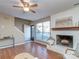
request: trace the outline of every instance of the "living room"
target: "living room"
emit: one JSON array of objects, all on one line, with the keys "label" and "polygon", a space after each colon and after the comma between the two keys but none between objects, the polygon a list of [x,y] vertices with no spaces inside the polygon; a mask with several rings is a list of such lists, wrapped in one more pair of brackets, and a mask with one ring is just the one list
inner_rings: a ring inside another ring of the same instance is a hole
[{"label": "living room", "polygon": [[[78,38],[79,32],[79,0],[73,0],[67,1],[63,0],[57,1],[51,1],[45,0],[47,1],[27,0],[28,1],[22,0],[12,0],[8,1],[2,0],[4,1],[0,1],[1,2],[0,7],[0,59],[79,59],[79,36]],[[31,3],[32,1],[32,5]]]}]

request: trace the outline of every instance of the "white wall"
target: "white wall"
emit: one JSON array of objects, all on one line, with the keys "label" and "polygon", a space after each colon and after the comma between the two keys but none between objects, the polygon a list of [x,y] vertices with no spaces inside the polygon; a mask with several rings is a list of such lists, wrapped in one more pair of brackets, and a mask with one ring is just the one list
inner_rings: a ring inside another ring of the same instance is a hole
[{"label": "white wall", "polygon": [[[74,25],[73,26],[77,25],[75,26],[79,25],[75,23],[79,21],[79,6],[77,7],[76,7],[66,11],[58,13],[59,14],[53,15],[51,17],[51,28],[54,28],[55,26],[55,21],[64,17],[67,17],[72,16],[73,18],[73,23]],[[72,31],[68,30],[70,31],[66,30],[62,31],[56,31],[52,30],[52,36],[55,40],[56,38],[57,33],[58,34],[65,35],[73,35],[74,42],[73,40],[73,42],[74,46],[72,47],[76,47],[76,45],[79,41],[79,31],[75,30],[70,30]]]},{"label": "white wall", "polygon": [[[0,15],[0,38],[7,36],[12,36],[13,35],[15,39],[15,43],[18,44],[24,43],[24,34],[17,29],[14,24],[14,17],[9,16],[1,14]],[[11,43],[11,41],[1,41],[0,39],[0,46],[3,45],[5,45]]]}]

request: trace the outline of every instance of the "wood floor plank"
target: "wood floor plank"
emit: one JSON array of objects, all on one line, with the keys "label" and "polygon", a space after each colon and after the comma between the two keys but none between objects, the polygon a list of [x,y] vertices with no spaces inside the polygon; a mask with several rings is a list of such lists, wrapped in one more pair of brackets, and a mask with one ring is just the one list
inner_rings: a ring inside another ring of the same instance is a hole
[{"label": "wood floor plank", "polygon": [[25,52],[29,53],[34,56],[39,58],[40,59],[63,59],[63,56],[60,54],[58,54],[54,52],[52,52],[46,49],[46,47],[36,43],[30,43],[26,44],[17,46],[14,48],[13,47],[2,49],[0,51],[0,59],[14,59],[14,57],[18,54]]}]

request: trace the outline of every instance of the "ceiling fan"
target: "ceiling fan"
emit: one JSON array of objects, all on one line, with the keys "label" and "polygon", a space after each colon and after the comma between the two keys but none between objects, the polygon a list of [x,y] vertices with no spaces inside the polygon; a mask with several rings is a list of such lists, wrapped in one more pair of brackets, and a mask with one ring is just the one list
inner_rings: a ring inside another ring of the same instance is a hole
[{"label": "ceiling fan", "polygon": [[29,1],[25,2],[24,0],[20,0],[20,1],[22,5],[23,6],[17,6],[15,5],[12,7],[23,8],[24,12],[28,11],[26,12],[31,11],[32,13],[36,13],[37,12],[31,9],[38,6],[38,4],[31,4],[31,2]]}]

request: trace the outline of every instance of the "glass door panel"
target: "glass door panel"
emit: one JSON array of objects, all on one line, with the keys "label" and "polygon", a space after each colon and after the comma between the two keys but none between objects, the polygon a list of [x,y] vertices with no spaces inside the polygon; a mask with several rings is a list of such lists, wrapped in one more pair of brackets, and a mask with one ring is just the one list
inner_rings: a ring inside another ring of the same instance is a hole
[{"label": "glass door panel", "polygon": [[47,41],[50,36],[50,21],[45,21],[47,22],[43,22],[43,40],[46,41]]},{"label": "glass door panel", "polygon": [[42,40],[42,23],[38,23],[37,25],[36,23],[36,39],[38,40]]},{"label": "glass door panel", "polygon": [[45,21],[47,22],[44,22],[36,24],[36,39],[38,40],[47,41],[50,36],[50,21]]}]

